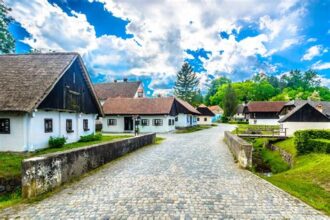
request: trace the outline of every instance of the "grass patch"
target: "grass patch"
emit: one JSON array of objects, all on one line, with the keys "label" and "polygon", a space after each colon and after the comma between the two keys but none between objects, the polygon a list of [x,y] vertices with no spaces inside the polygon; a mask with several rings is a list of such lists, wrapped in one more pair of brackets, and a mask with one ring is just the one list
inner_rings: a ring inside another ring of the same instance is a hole
[{"label": "grass patch", "polygon": [[176,130],[175,133],[180,133],[178,134],[186,133],[190,133],[202,130],[211,128],[213,126],[207,125],[196,125],[198,126],[194,126],[182,129]]},{"label": "grass patch", "polygon": [[167,138],[160,137],[156,137],[156,141],[155,144],[160,144]]},{"label": "grass patch", "polygon": [[296,156],[297,152],[294,142],[294,138],[289,138],[285,140],[284,140],[274,143],[274,145],[284,150],[289,153],[293,156]]},{"label": "grass patch", "polygon": [[278,130],[280,129],[279,125],[258,125],[242,124],[238,124],[235,130],[232,131],[232,133],[237,134],[273,134],[273,130]]},{"label": "grass patch", "polygon": [[21,190],[19,189],[11,193],[3,194],[5,195],[0,195],[0,210],[7,207],[20,203],[22,200],[21,194]]},{"label": "grass patch", "polygon": [[307,154],[309,155],[300,156],[295,158],[295,164],[293,168],[285,172],[279,173],[274,175],[270,177],[263,177],[267,180],[286,191],[295,196],[319,210],[323,211],[330,216],[330,183],[329,179],[330,175],[330,155],[324,154]]}]

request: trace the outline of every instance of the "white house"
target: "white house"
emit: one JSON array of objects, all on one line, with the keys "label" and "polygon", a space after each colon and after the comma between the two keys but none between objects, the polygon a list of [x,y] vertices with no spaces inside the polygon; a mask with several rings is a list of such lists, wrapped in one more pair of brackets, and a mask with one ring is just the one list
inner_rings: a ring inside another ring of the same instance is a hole
[{"label": "white house", "polygon": [[212,119],[215,115],[208,107],[202,104],[197,108],[198,113],[199,111],[200,113],[201,114],[197,116],[197,124],[200,125],[211,125],[212,123]]},{"label": "white house", "polygon": [[243,113],[245,114],[245,118],[249,120],[249,124],[268,125],[279,125],[279,114],[281,110],[286,103],[287,102],[279,101],[255,101],[249,103],[245,105]]},{"label": "white house", "polygon": [[296,130],[315,129],[330,129],[330,102],[318,102],[297,100],[295,101],[291,101],[286,104],[282,109],[280,114],[281,114],[279,122],[282,128],[286,130],[288,136],[292,136]]},{"label": "white house", "polygon": [[45,54],[0,55],[0,151],[31,151],[48,147],[48,141],[50,137],[66,137],[68,143],[78,141],[81,136],[91,134],[95,131],[95,121],[97,116],[102,114],[102,109],[99,103],[93,88],[88,74],[81,58],[78,53],[49,53]]},{"label": "white house", "polygon": [[[137,124],[141,133],[150,132],[169,132],[175,130],[176,127],[185,127],[195,125],[196,115],[198,112],[191,106],[187,103],[174,97],[162,97],[160,98],[111,98],[107,99],[103,106],[103,110],[105,114],[103,118],[103,132],[108,132],[112,133],[121,132],[133,132]],[[192,113],[191,110],[195,110]]]}]

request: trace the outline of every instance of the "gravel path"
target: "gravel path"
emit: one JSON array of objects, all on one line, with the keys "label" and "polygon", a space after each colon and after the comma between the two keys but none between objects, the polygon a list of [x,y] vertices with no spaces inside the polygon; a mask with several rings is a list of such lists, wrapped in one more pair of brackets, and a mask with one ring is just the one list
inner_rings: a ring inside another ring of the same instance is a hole
[{"label": "gravel path", "polygon": [[328,219],[327,217],[298,200],[249,172],[238,168],[233,161],[232,156],[223,141],[223,131],[230,129],[230,125],[223,125],[209,129],[189,134],[165,134],[166,141],[159,145],[148,146],[108,164],[100,171],[81,180],[71,185],[60,192],[38,203],[21,206],[19,210],[11,208],[4,210],[0,217],[7,216],[11,218],[19,217],[29,219],[75,219],[79,218],[108,219],[199,219],[203,218],[216,219]]}]

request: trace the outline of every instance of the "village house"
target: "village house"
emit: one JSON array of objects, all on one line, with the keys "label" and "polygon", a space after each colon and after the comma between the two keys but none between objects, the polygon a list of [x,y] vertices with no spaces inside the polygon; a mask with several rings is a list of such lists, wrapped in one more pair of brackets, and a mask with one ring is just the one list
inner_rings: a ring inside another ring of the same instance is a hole
[{"label": "village house", "polygon": [[246,105],[244,104],[239,104],[237,107],[235,115],[233,115],[233,119],[236,121],[245,121],[246,119],[246,115],[244,113],[244,109]]},{"label": "village house", "polygon": [[318,102],[299,100],[294,100],[285,104],[282,108],[279,114],[280,118],[279,122],[282,128],[286,129],[287,135],[292,136],[296,130],[315,129],[330,129],[330,102],[324,102],[320,101]]},{"label": "village house", "polygon": [[198,108],[197,106],[197,111],[200,112],[200,115],[197,116],[197,124],[200,125],[211,125],[212,123],[212,119],[215,115],[208,107],[203,104],[201,104]]},{"label": "village house", "polygon": [[250,102],[246,105],[244,107],[243,113],[245,114],[245,118],[248,120],[249,124],[268,125],[279,125],[279,114],[281,110],[286,103],[287,102],[279,101],[253,101],[255,102]]},{"label": "village house", "polygon": [[31,151],[48,147],[48,142],[50,137],[65,137],[68,143],[79,141],[80,136],[92,134],[95,130],[95,121],[98,115],[102,115],[102,109],[99,103],[90,80],[88,73],[79,54],[75,53],[47,53],[47,54],[1,55],[0,58],[0,151]]},{"label": "village house", "polygon": [[167,132],[175,130],[178,127],[185,127],[197,125],[196,115],[200,114],[190,104],[174,97],[161,97],[159,98],[111,98],[107,99],[103,106],[103,109],[105,113],[105,117],[103,119],[103,132],[108,132],[112,133],[119,132],[133,132],[137,123],[140,132]]},{"label": "village house", "polygon": [[214,116],[213,118],[212,116],[212,122],[216,122],[221,119],[221,118],[223,114],[223,109],[218,105],[215,105],[207,107],[213,112]]},{"label": "village house", "polygon": [[143,85],[140,81],[130,82],[125,77],[121,83],[117,80],[114,81],[114,82],[95,84],[94,87],[97,95],[101,104],[102,106],[108,98],[141,98],[145,97]]}]

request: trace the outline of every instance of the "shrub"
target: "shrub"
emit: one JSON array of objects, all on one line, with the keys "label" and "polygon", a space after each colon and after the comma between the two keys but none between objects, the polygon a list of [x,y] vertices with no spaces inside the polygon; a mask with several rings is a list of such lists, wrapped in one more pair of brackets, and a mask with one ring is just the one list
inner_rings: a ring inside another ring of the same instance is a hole
[{"label": "shrub", "polygon": [[230,121],[229,124],[248,124],[248,122],[246,121]]},{"label": "shrub", "polygon": [[313,139],[323,139],[330,140],[330,130],[300,130],[302,131],[297,131],[294,133],[295,139],[295,144],[297,151],[299,155],[311,153],[312,152],[327,152],[325,151],[324,151],[324,147],[319,147],[323,144],[325,145],[327,144],[323,141],[322,143],[318,143],[321,141],[313,141]]},{"label": "shrub", "polygon": [[308,145],[312,148],[314,152],[326,153],[330,153],[330,140],[322,139],[311,139],[307,141]]},{"label": "shrub", "polygon": [[66,142],[66,138],[62,137],[50,137],[49,141],[48,142],[50,148],[59,148],[63,147]]},{"label": "shrub", "polygon": [[98,141],[102,139],[102,134],[98,133],[99,134],[94,134],[94,133],[89,135],[83,136],[81,136],[79,142],[87,142]]},{"label": "shrub", "polygon": [[229,121],[228,117],[222,116],[221,121],[223,123],[227,123]]}]

